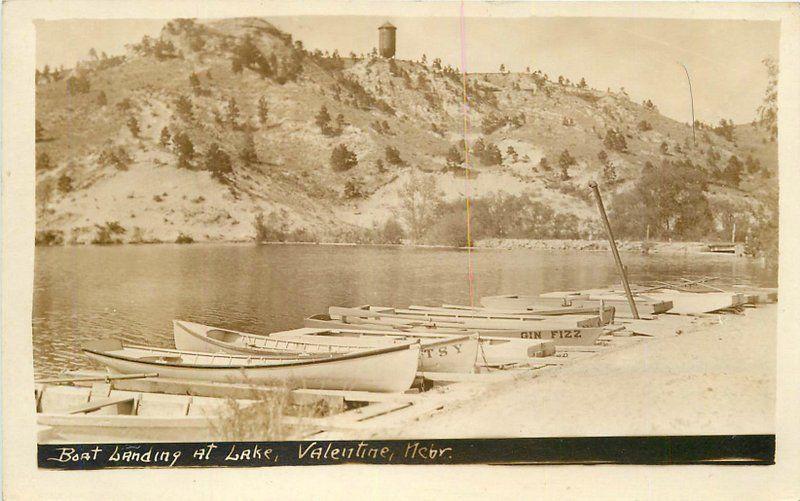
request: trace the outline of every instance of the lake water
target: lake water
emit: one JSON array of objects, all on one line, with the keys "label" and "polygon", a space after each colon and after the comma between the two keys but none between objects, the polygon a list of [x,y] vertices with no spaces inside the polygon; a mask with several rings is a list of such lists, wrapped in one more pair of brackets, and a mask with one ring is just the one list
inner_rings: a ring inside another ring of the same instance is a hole
[{"label": "lake water", "polygon": [[[265,333],[302,327],[303,317],[325,312],[330,305],[349,306],[365,304],[396,306],[470,302],[467,251],[460,250],[349,246],[293,245],[198,244],[174,245],[43,247],[36,249],[33,319],[34,364],[37,377],[54,375],[66,369],[88,367],[78,348],[84,341],[111,337],[134,343],[170,347],[172,343],[171,321],[176,318],[249,332]],[[599,287],[618,281],[613,259],[609,252],[506,250],[473,250],[474,294],[476,305],[480,296],[507,293],[538,293],[556,290]],[[753,261],[729,256],[699,255],[644,255],[629,253],[622,256],[633,280],[663,279],[694,275],[709,275],[774,287],[774,277]]]}]

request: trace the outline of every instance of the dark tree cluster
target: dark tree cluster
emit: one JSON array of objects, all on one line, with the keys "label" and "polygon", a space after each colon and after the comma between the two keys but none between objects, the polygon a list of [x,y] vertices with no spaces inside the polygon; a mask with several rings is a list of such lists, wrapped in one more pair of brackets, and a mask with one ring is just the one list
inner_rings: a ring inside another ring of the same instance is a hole
[{"label": "dark tree cluster", "polygon": [[500,165],[502,162],[502,155],[497,145],[491,142],[485,142],[482,138],[478,138],[473,144],[472,151],[473,155],[480,161],[480,163],[486,166],[491,166]]},{"label": "dark tree cluster", "polygon": [[623,133],[615,129],[609,129],[606,133],[603,143],[607,148],[615,151],[622,152],[627,152],[627,142]]},{"label": "dark tree cluster", "polygon": [[356,154],[349,149],[345,144],[340,144],[332,150],[330,161],[331,166],[334,171],[340,172],[349,170],[358,165],[358,160]]}]

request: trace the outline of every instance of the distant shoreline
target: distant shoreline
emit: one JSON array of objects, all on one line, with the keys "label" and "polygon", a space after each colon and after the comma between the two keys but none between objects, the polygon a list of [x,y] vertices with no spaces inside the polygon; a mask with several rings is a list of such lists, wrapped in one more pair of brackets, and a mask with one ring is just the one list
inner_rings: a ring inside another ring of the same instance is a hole
[{"label": "distant shoreline", "polygon": [[[216,244],[284,245],[315,245],[324,246],[405,248],[416,249],[467,250],[467,247],[440,245],[403,243],[397,244],[383,243],[335,242],[309,241],[267,241],[257,243],[253,240],[233,239],[235,240],[208,240],[185,242],[151,241],[143,242],[123,242],[103,244],[89,243],[65,244],[48,244],[36,243],[37,247],[123,246],[134,245],[154,245],[158,244],[177,245]],[[610,251],[607,240],[571,239],[510,239],[490,238],[474,242],[471,250],[531,250],[558,251],[562,250],[573,251]],[[618,249],[623,252],[631,252],[647,254],[678,254],[711,255],[735,257],[734,254],[722,253],[713,253],[708,250],[708,244],[703,242],[617,241]]]}]

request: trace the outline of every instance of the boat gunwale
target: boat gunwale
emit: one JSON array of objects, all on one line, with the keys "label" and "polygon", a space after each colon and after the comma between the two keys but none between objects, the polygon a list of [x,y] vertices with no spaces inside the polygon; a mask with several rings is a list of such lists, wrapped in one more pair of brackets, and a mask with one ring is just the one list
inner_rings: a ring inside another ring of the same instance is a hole
[{"label": "boat gunwale", "polygon": [[[324,352],[319,353],[286,349],[284,356],[280,355],[281,349],[277,348],[240,347],[233,344],[224,342],[196,332],[184,324],[189,321],[173,320],[173,323],[178,325],[184,332],[206,343],[219,347],[234,350],[243,354],[264,353],[258,357],[267,358],[272,356],[278,359],[284,359],[288,356],[292,355],[301,356],[308,356],[314,358],[323,358],[328,355],[332,356],[345,354],[346,353]],[[244,338],[250,337],[263,339],[277,343],[284,341],[278,338],[273,338],[264,335],[252,334],[189,322],[209,329],[232,333],[240,336]],[[356,348],[349,351],[359,351],[357,347],[353,347],[346,345],[325,345],[308,342],[298,341],[289,341],[297,344],[301,344],[313,346],[329,346],[337,348]],[[272,355],[267,355],[268,352],[279,353]]]},{"label": "boat gunwale", "polygon": [[[241,364],[218,365],[204,364],[176,363],[154,360],[140,360],[133,357],[119,355],[84,347],[80,348],[84,352],[103,357],[129,362],[166,367],[172,367],[188,369],[215,369],[234,370],[257,369],[282,369],[337,362],[361,358],[368,358],[409,349],[419,348],[420,344],[418,341],[413,343],[403,344],[372,350],[365,350],[344,354],[340,356],[294,361],[288,359],[286,363],[276,364],[249,365]],[[121,343],[123,349],[128,348],[163,351],[173,353],[199,355],[224,358],[255,359],[266,357],[251,356],[232,354],[216,354],[199,352],[175,350],[134,345],[128,345]]]}]

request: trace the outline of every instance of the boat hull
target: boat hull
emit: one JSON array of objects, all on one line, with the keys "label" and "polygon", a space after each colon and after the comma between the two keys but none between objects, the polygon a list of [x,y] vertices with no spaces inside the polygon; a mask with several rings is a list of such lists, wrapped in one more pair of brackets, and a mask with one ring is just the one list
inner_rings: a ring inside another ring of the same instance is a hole
[{"label": "boat hull", "polygon": [[[510,309],[528,308],[533,309],[552,307],[598,308],[602,305],[613,306],[616,316],[628,318],[632,317],[633,313],[626,298],[612,295],[605,297],[590,297],[586,295],[579,295],[568,293],[557,293],[560,295],[550,294],[539,296],[513,295],[497,296],[489,296],[481,298],[481,304],[487,308]],[[653,315],[667,312],[674,306],[668,301],[658,301],[636,300],[637,314],[642,315]]]},{"label": "boat hull", "polygon": [[[224,355],[218,356],[222,361],[217,364],[195,364],[182,362],[182,357],[191,352],[181,352],[177,350],[154,350],[155,353],[177,354],[173,358],[180,358],[181,362],[165,361],[137,358],[121,350],[105,352],[84,347],[85,356],[117,373],[158,373],[160,377],[228,383],[237,383],[294,388],[349,390],[380,392],[403,392],[410,388],[416,375],[419,356],[419,343],[410,345],[388,348],[371,355],[351,354],[322,359],[288,361],[281,363],[255,357],[228,355],[226,364]],[[209,359],[209,354],[191,354],[198,358]],[[130,347],[146,353],[148,348]]]},{"label": "boat hull", "polygon": [[412,333],[401,333],[387,334],[372,330],[372,334],[350,329],[345,330],[313,329],[306,328],[271,334],[270,338],[286,340],[320,343],[330,342],[339,345],[350,342],[355,349],[367,347],[383,346],[387,343],[407,343],[413,341],[420,341],[420,349],[419,370],[425,372],[444,372],[473,373],[479,349],[479,338],[477,334],[472,334],[468,336],[452,336],[432,337],[416,336]]},{"label": "boat hull", "polygon": [[553,341],[556,346],[585,345],[593,345],[598,338],[602,335],[603,329],[599,327],[581,328],[567,326],[551,328],[501,329],[460,328],[456,329],[437,325],[432,327],[411,325],[399,326],[395,324],[366,323],[347,323],[341,320],[324,320],[321,315],[316,318],[308,318],[304,320],[304,326],[311,327],[333,329],[346,329],[382,331],[390,330],[402,333],[436,333],[443,334],[473,332],[479,334],[480,338],[489,337],[546,341]]}]

